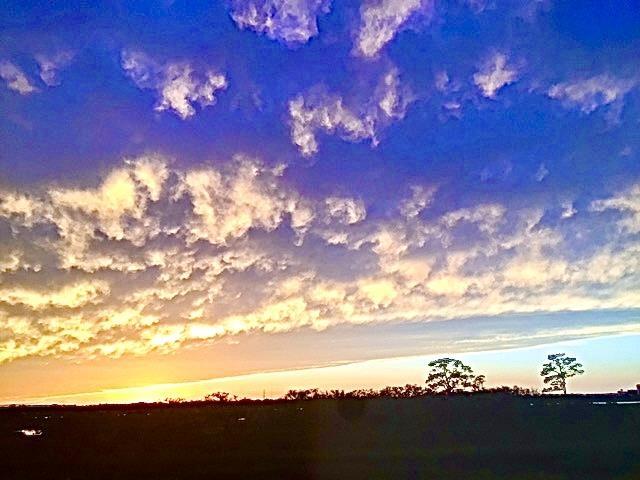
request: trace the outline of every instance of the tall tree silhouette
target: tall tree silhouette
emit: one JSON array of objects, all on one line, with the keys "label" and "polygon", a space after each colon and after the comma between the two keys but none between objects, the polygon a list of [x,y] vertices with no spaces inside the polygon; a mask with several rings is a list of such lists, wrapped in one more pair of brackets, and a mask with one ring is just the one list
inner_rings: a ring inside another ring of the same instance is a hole
[{"label": "tall tree silhouette", "polygon": [[544,392],[562,391],[566,396],[567,391],[566,382],[568,378],[584,373],[583,365],[577,362],[575,357],[567,357],[565,353],[547,355],[549,362],[543,364],[541,375],[544,379],[544,383],[550,385],[542,390]]},{"label": "tall tree silhouette", "polygon": [[[474,382],[476,378],[471,368],[459,360],[451,358],[442,358],[433,361],[428,364],[431,370],[426,381],[427,386],[431,391],[449,394],[474,388]],[[481,381],[485,381],[483,375]]]}]

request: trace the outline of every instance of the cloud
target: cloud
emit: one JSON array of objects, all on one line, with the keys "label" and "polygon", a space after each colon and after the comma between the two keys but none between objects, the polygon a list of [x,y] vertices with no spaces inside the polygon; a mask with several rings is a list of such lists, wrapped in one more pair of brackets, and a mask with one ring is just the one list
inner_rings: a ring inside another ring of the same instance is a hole
[{"label": "cloud", "polygon": [[241,156],[236,157],[226,168],[202,167],[185,170],[174,170],[169,167],[167,160],[158,155],[147,155],[129,160],[107,173],[96,187],[72,187],[53,185],[44,190],[27,194],[13,191],[3,191],[0,201],[0,216],[10,220],[16,235],[41,226],[54,227],[55,234],[40,240],[58,252],[59,266],[66,269],[78,268],[91,273],[101,269],[137,271],[159,262],[158,257],[138,254],[135,261],[125,249],[109,253],[100,251],[100,244],[143,247],[146,243],[157,238],[178,237],[188,245],[203,240],[215,246],[224,246],[247,235],[252,230],[272,231],[289,218],[291,228],[298,236],[308,229],[315,216],[313,203],[301,198],[293,191],[283,187],[280,180],[282,166],[268,168],[260,161]]},{"label": "cloud", "polygon": [[331,0],[232,0],[231,17],[240,29],[250,29],[273,40],[278,40],[288,44],[303,44],[307,42],[313,37],[318,35],[317,17],[329,12]]},{"label": "cloud", "polygon": [[41,310],[52,307],[60,307],[75,308],[80,307],[89,303],[95,303],[99,301],[101,297],[109,294],[109,285],[103,281],[90,281],[88,282],[80,282],[57,289],[46,291],[41,291],[17,287],[6,287],[0,289],[0,303],[4,303],[10,305],[23,305],[34,310]]},{"label": "cloud", "polygon": [[632,234],[640,233],[640,183],[633,185],[625,191],[622,192],[617,195],[610,198],[593,201],[590,206],[591,211],[602,212],[608,210],[616,210],[624,216],[618,222],[619,226],[624,230]]},{"label": "cloud", "polygon": [[366,210],[364,204],[361,200],[357,200],[350,198],[334,197],[330,197],[325,200],[328,216],[336,219],[341,223],[351,225],[363,221],[366,216]]},{"label": "cloud", "polygon": [[607,74],[603,74],[590,78],[560,83],[551,86],[547,92],[548,96],[553,99],[559,100],[567,108],[578,108],[584,113],[590,113],[603,106],[612,104],[618,102],[622,102],[626,94],[637,85],[637,81],[633,79],[620,79]]},{"label": "cloud", "polygon": [[420,16],[429,20],[434,10],[434,2],[430,0],[372,0],[363,2],[360,11],[360,23],[355,42],[354,51],[356,55],[372,58],[377,56],[381,49],[395,37],[397,33],[407,28],[407,25],[412,18]]},{"label": "cloud", "polygon": [[0,256],[0,273],[7,272],[12,272],[18,270],[22,264],[22,256],[21,252],[17,251],[12,251]]},{"label": "cloud", "polygon": [[572,201],[565,201],[561,204],[562,208],[561,218],[564,219],[572,218],[577,212]]},{"label": "cloud", "polygon": [[184,120],[196,114],[194,103],[199,104],[201,108],[215,105],[217,92],[227,89],[228,83],[225,75],[211,69],[197,70],[189,62],[169,62],[162,65],[141,52],[124,50],[122,54],[122,67],[127,74],[139,88],[156,90],[158,101],[155,107],[156,111],[171,110]]},{"label": "cloud", "polygon": [[[11,237],[0,257],[0,362],[33,356],[62,355],[79,359],[172,352],[187,346],[252,332],[286,332],[304,328],[323,330],[339,325],[403,321],[423,321],[514,313],[635,308],[639,301],[640,244],[637,238],[638,186],[595,201],[568,222],[545,225],[545,208],[483,203],[452,209],[438,204],[433,185],[415,185],[407,197],[391,198],[385,213],[368,214],[363,200],[345,196],[314,198],[301,195],[287,184],[286,169],[239,155],[224,164],[181,168],[157,154],[123,160],[94,184],[44,184],[18,192],[0,191],[0,217]],[[578,235],[582,242],[593,239],[587,251],[575,246]],[[615,215],[617,224],[602,215]],[[567,200],[565,211],[574,205]],[[430,215],[419,214],[427,207]]]},{"label": "cloud", "polygon": [[158,156],[146,156],[128,162],[123,166],[111,170],[97,187],[82,188],[51,186],[44,192],[29,194],[8,191],[4,192],[0,204],[0,216],[11,219],[15,228],[21,227],[28,229],[38,225],[54,225],[56,232],[55,237],[47,240],[60,254],[60,267],[65,268],[81,268],[92,270],[119,264],[121,268],[136,268],[135,263],[118,256],[102,256],[98,250],[91,248],[93,242],[103,237],[115,241],[128,241],[135,245],[141,245],[149,238],[159,234],[158,224],[145,215],[148,205],[158,199],[164,182],[168,174],[164,160]]},{"label": "cloud", "polygon": [[407,106],[412,102],[413,98],[409,90],[401,85],[399,72],[397,68],[391,68],[388,73],[384,75],[376,90],[374,97],[377,98],[378,106],[386,117],[396,119],[401,119],[405,116]]},{"label": "cloud", "polygon": [[407,218],[413,218],[419,215],[421,211],[425,209],[433,200],[436,190],[435,188],[429,188],[419,185],[415,185],[411,187],[412,194],[411,198],[403,200],[400,205],[400,211],[403,216]]},{"label": "cloud", "polygon": [[74,54],[69,51],[62,51],[53,55],[37,54],[35,58],[38,64],[40,77],[45,84],[50,87],[59,85],[61,83],[58,77],[59,70],[65,67],[73,60]]},{"label": "cloud", "polygon": [[[179,183],[176,198],[188,196],[193,207],[193,215],[188,221],[188,238],[190,242],[205,239],[213,244],[226,244],[229,240],[243,237],[251,228],[259,228],[268,231],[275,229],[283,220],[283,214],[295,211],[295,198],[279,188],[277,181],[277,170],[266,169],[261,163],[239,157],[235,168],[230,174],[226,175],[215,169],[211,168],[192,170],[186,173]],[[298,213],[295,218],[297,229],[305,225]]]},{"label": "cloud", "polygon": [[9,89],[17,92],[22,95],[27,95],[39,91],[29,80],[23,71],[18,67],[12,63],[7,61],[2,61],[0,64],[0,76],[6,83]]},{"label": "cloud", "polygon": [[508,58],[506,54],[502,53],[495,53],[473,76],[474,84],[478,87],[484,97],[491,98],[495,98],[498,91],[505,86],[514,83],[518,78],[518,69],[512,65],[508,65]]},{"label": "cloud", "polygon": [[358,289],[358,295],[361,295],[365,301],[372,303],[375,308],[382,307],[388,307],[397,297],[399,293],[394,282],[388,279],[366,279],[359,282]]},{"label": "cloud", "polygon": [[391,68],[381,79],[372,95],[365,104],[356,109],[347,107],[344,99],[340,96],[328,93],[323,88],[316,88],[305,94],[300,94],[289,102],[289,112],[292,140],[304,156],[310,156],[318,152],[319,148],[316,132],[320,130],[330,134],[338,133],[345,140],[355,142],[369,139],[373,147],[378,144],[377,131],[392,121],[404,118],[407,107],[412,100],[411,91],[401,86],[397,69]]},{"label": "cloud", "polygon": [[315,133],[320,128],[330,134],[340,130],[342,138],[355,142],[366,139],[371,139],[373,145],[377,143],[375,136],[374,123],[372,118],[365,116],[361,118],[345,107],[341,97],[330,95],[316,96],[312,98],[299,95],[289,102],[289,113],[291,124],[291,134],[293,142],[297,145],[303,155],[308,156],[315,154],[319,148]]},{"label": "cloud", "polygon": [[314,208],[312,203],[303,199],[296,203],[295,207],[291,212],[291,227],[297,232],[297,239],[296,244],[300,245],[302,242],[305,234],[309,229],[316,215],[315,214]]},{"label": "cloud", "polygon": [[541,163],[538,168],[534,176],[534,177],[537,182],[541,182],[548,176],[549,172],[544,163]]}]

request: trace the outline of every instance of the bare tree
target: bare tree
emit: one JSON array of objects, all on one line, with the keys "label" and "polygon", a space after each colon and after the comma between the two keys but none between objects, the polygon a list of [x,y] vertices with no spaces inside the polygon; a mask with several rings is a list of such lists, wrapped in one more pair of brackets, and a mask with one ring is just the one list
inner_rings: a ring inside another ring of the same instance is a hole
[{"label": "bare tree", "polygon": [[[456,392],[460,392],[466,389],[473,389],[477,377],[473,373],[472,369],[459,360],[448,358],[443,358],[432,361],[427,365],[432,369],[426,381],[427,387],[431,391],[449,394]],[[484,376],[479,381],[484,382]]]},{"label": "bare tree", "polygon": [[549,362],[545,363],[541,372],[545,384],[550,385],[542,390],[545,392],[562,391],[565,396],[567,392],[566,379],[584,373],[583,365],[577,362],[575,357],[567,357],[565,353],[547,355]]}]

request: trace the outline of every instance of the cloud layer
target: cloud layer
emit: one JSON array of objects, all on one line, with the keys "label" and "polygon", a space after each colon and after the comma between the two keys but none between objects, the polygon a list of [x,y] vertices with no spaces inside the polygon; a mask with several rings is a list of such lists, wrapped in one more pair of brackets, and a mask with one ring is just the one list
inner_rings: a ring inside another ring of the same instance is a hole
[{"label": "cloud layer", "polygon": [[[405,197],[396,199],[396,215],[369,217],[363,200],[336,195],[323,198],[304,197],[287,185],[284,166],[268,167],[258,160],[239,156],[222,168],[209,165],[181,169],[157,154],[129,159],[106,173],[98,184],[86,186],[43,185],[30,191],[3,190],[0,202],[0,219],[12,233],[0,261],[0,362],[41,355],[91,357],[173,351],[183,346],[256,331],[271,333],[308,328],[320,330],[343,324],[455,318],[516,312],[632,308],[638,305],[640,185],[592,202],[587,210],[574,210],[553,225],[545,225],[543,208],[510,209],[495,202],[424,216],[438,201],[438,190],[431,185],[415,185]],[[575,256],[574,241],[594,239],[594,248]]]}]

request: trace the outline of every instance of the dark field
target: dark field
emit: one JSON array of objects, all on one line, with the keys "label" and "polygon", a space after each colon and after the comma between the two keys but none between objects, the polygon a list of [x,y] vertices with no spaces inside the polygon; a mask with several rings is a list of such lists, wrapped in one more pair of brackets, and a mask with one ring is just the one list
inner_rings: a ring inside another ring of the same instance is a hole
[{"label": "dark field", "polygon": [[[103,410],[75,409],[0,409],[0,479],[87,479],[277,478],[396,479],[413,478],[438,479],[640,479],[640,405],[592,405],[593,399],[522,398],[507,396],[478,396],[448,398],[321,400],[314,401],[241,405],[134,407]],[[27,437],[17,432],[21,429],[42,429],[42,436]]]}]

